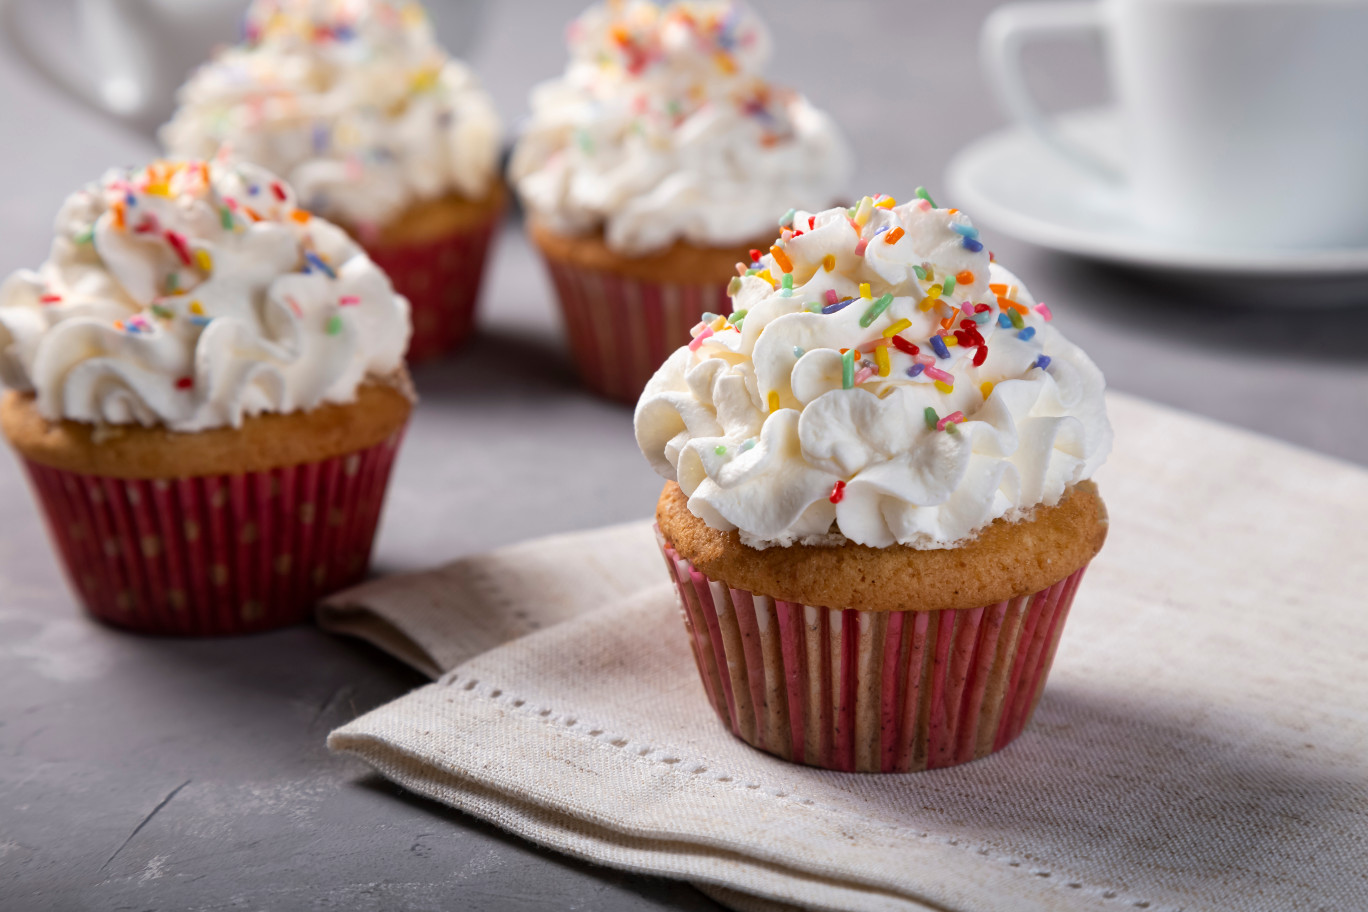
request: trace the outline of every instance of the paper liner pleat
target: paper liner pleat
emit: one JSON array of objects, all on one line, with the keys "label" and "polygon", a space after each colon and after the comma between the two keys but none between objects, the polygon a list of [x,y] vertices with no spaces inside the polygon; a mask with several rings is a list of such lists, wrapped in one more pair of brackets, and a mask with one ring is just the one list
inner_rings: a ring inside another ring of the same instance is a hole
[{"label": "paper liner pleat", "polygon": [[788,760],[843,771],[904,772],[947,767],[975,760],[1006,746],[1026,728],[1042,692],[1075,591],[1086,567],[1040,592],[986,606],[956,610],[885,612],[825,608],[777,600],[712,581],[661,539],[662,553],[679,593],[684,621],[704,689],[717,714],[741,740]]},{"label": "paper liner pleat", "polygon": [[370,258],[388,274],[396,290],[410,301],[413,332],[406,357],[410,364],[439,356],[460,346],[471,335],[488,253],[502,214],[502,209],[484,222],[465,231],[453,233],[421,243],[395,244],[363,243]]},{"label": "paper liner pleat", "polygon": [[603,396],[634,405],[646,383],[671,353],[691,340],[690,331],[705,313],[730,314],[731,306],[725,282],[715,285],[681,284],[653,282],[585,268],[546,258],[547,267],[560,303],[576,368],[585,386]]},{"label": "paper liner pleat", "polygon": [[147,633],[202,636],[254,632],[304,621],[318,598],[360,581],[365,575],[388,481],[403,431],[376,446],[332,459],[256,473],[161,480],[124,479],[84,475],[24,461],[66,574],[88,611],[110,624]]}]

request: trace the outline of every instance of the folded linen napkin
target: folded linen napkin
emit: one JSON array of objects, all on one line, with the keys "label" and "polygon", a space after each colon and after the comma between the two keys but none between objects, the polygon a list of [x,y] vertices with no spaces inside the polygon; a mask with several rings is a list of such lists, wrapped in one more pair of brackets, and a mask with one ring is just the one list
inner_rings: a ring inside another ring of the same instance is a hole
[{"label": "folded linen napkin", "polygon": [[331,747],[356,755],[396,782],[546,846],[612,867],[690,880],[733,908],[878,910],[1209,909],[1368,909],[1368,567],[1361,535],[1368,515],[1368,471],[1121,395],[1109,402],[1117,433],[1116,452],[1099,482],[1112,514],[1112,534],[1080,590],[1035,719],[1019,740],[998,754],[961,767],[903,775],[842,774],[786,764],[734,739],[712,713],[693,665],[673,594],[647,522],[528,543],[415,576],[377,581],[330,600],[319,617],[324,626],[361,636],[442,677],[332,733]]}]

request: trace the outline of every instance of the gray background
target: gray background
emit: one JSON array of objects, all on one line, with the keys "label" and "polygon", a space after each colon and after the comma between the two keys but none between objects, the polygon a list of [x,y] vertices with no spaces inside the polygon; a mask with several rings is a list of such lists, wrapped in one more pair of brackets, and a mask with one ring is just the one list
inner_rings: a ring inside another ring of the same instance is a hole
[{"label": "gray background", "polygon": [[[327,730],[422,683],[418,676],[370,649],[305,628],[243,639],[181,643],[121,635],[84,620],[59,576],[17,466],[7,452],[0,459],[0,909],[712,909],[718,907],[685,886],[595,868],[543,852],[467,817],[409,796],[322,747]],[[378,545],[376,573],[401,572],[528,537],[642,517],[660,487],[633,445],[628,410],[595,400],[576,389],[546,281],[515,226],[498,246],[485,289],[481,336],[458,356],[415,372],[422,402],[400,459]],[[989,246],[1055,308],[1059,326],[1093,355],[1115,387],[1362,463],[1368,462],[1368,307],[1364,287],[1351,283],[1199,280],[1160,270],[1120,272],[1053,255],[988,231]],[[1003,123],[978,73],[975,34],[989,3],[758,1],[776,38],[775,79],[799,86],[843,125],[861,156],[856,191],[904,197],[919,183],[936,192],[954,150]],[[64,195],[114,163],[137,163],[152,155],[151,141],[92,115],[33,78],[7,53],[0,57],[0,173],[6,178],[0,222],[0,275],[43,260],[53,216]],[[507,1],[492,5],[471,59],[512,126],[532,84],[562,66],[561,31],[580,3]],[[1105,100],[1099,49],[1084,44],[1043,47],[1029,59],[1032,82],[1059,108]],[[46,3],[47,32],[66,42],[66,5]],[[1326,297],[1344,303],[1334,310],[1307,306]]]}]

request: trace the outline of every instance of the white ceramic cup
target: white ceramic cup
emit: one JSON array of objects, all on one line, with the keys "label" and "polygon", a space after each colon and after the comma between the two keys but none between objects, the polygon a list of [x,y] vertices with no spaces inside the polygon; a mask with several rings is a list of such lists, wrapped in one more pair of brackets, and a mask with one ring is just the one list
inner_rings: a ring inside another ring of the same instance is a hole
[{"label": "white ceramic cup", "polygon": [[[40,20],[63,0],[0,0],[0,28],[19,58],[49,83],[85,104],[149,134],[169,118],[174,109],[176,91],[192,69],[209,57],[215,47],[239,40],[241,20],[249,0],[65,0],[74,10],[77,35],[62,46],[39,40],[23,20]],[[434,24],[444,45],[455,54],[467,52],[483,11],[484,0],[432,0]]]},{"label": "white ceramic cup", "polygon": [[[1368,238],[1368,0],[1098,0],[1094,2],[1024,3],[999,8],[985,21],[981,47],[986,73],[1007,113],[1061,155],[1087,170],[1126,185],[1141,220],[1164,235],[1225,247],[1310,248],[1361,246]],[[1022,47],[1035,39],[1092,33],[1102,37],[1126,136],[1123,174],[1058,134],[1025,87],[1021,64]]]}]

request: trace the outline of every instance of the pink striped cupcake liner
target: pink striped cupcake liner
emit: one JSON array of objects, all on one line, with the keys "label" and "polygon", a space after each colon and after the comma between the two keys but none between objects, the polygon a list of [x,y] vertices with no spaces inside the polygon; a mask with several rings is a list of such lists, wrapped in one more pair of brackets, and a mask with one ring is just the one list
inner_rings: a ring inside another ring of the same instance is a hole
[{"label": "pink striped cupcake liner", "polygon": [[659,543],[679,592],[684,620],[702,682],[715,711],[735,735],[755,747],[791,761],[839,771],[906,772],[947,767],[979,759],[1010,744],[1027,725],[1042,692],[1076,590],[1087,565],[1041,592],[977,608],[933,611],[877,612],[802,605],[728,587],[703,575],[661,538]]},{"label": "pink striped cupcake liner", "polygon": [[232,475],[144,480],[83,475],[23,460],[70,583],[92,615],[112,625],[149,634],[209,636],[256,632],[306,621],[318,598],[361,581],[365,575],[389,477],[403,431],[374,446],[336,458],[266,471]]},{"label": "pink striped cupcake liner", "polygon": [[410,364],[440,356],[460,346],[472,335],[477,304],[487,257],[502,214],[501,208],[484,223],[468,231],[447,235],[422,244],[385,245],[375,241],[363,241],[367,254],[391,279],[396,290],[410,300],[413,332],[406,359]]},{"label": "pink striped cupcake liner", "polygon": [[732,311],[726,281],[719,284],[678,284],[653,282],[585,268],[545,258],[563,312],[575,364],[584,385],[601,396],[634,405],[647,382],[671,353],[691,340],[690,329],[698,323],[703,313],[728,314]]}]

